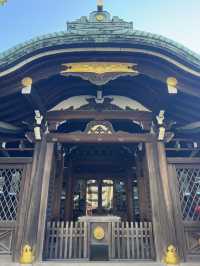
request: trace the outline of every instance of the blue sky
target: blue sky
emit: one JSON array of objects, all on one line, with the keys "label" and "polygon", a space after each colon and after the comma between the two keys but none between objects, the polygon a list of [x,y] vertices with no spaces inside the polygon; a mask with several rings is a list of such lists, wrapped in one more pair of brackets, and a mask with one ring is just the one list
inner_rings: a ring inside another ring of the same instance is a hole
[{"label": "blue sky", "polygon": [[[200,0],[122,0],[105,0],[105,9],[109,11],[114,15],[117,15],[128,21],[133,21],[135,29],[143,30],[159,34],[172,39],[184,45],[190,49],[200,54]],[[71,21],[83,15],[87,15],[96,8],[96,0],[10,0],[6,0],[9,2],[5,5],[0,7],[0,53],[15,45],[28,40],[36,36],[66,29],[66,21]]]}]

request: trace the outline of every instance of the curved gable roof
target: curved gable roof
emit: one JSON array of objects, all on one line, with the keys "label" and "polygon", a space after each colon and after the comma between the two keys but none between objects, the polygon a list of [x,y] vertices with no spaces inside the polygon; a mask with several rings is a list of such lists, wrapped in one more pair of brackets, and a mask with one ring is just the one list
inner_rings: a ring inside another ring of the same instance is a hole
[{"label": "curved gable roof", "polygon": [[[164,55],[167,57],[172,58],[191,68],[197,72],[197,76],[200,76],[200,56],[176,42],[162,36],[134,29],[132,22],[126,22],[117,17],[112,17],[108,12],[104,11],[102,12],[92,12],[89,17],[82,17],[78,20],[68,23],[68,27],[67,30],[38,37],[22,44],[16,46],[0,54],[0,77],[4,75],[4,71],[17,64],[21,67],[23,60],[25,64],[30,62],[36,58],[45,56],[49,54],[52,55],[61,52],[65,52],[64,48],[68,47],[75,48],[80,51],[78,48],[89,45],[95,47],[108,46],[109,43],[113,46],[122,48],[127,47],[137,48],[139,52],[148,51],[152,53],[152,55],[159,56]],[[103,18],[102,21],[97,21],[96,17],[101,13]]]}]

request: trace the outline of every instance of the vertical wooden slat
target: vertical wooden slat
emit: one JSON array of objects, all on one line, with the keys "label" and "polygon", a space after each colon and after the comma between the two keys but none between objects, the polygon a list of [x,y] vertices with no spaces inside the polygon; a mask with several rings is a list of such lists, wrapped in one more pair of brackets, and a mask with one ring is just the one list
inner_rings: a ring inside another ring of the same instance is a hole
[{"label": "vertical wooden slat", "polygon": [[129,222],[126,222],[126,231],[127,245],[127,259],[130,259],[130,235]]},{"label": "vertical wooden slat", "polygon": [[112,240],[111,239],[112,243],[111,241],[112,251],[112,256],[111,254],[112,259],[114,259],[116,255],[115,254],[115,248],[116,236],[115,238],[116,235],[115,222],[112,222],[112,236],[111,234]]},{"label": "vertical wooden slat", "polygon": [[112,231],[111,226],[111,222],[109,222],[108,225],[108,238],[109,248],[108,246],[109,252],[109,259],[113,258],[112,257],[112,240],[111,233],[112,233],[111,229]]},{"label": "vertical wooden slat", "polygon": [[149,240],[150,244],[150,249],[151,255],[151,259],[155,259],[154,243],[153,234],[153,230],[152,223],[149,223],[149,228],[150,242]]},{"label": "vertical wooden slat", "polygon": [[120,259],[120,224],[121,223],[117,222],[117,258]]},{"label": "vertical wooden slat", "polygon": [[88,226],[86,222],[84,222],[84,238],[83,242],[84,248],[84,258],[87,258],[88,256]]},{"label": "vertical wooden slat", "polygon": [[144,253],[144,240],[145,236],[144,231],[144,226],[143,222],[138,223],[140,224],[140,228],[139,232],[140,236],[140,243],[141,255],[141,259],[144,259],[145,258]]},{"label": "vertical wooden slat", "polygon": [[50,223],[52,222],[48,223],[50,224],[50,236],[51,234],[50,241],[50,259],[53,259],[54,257],[54,253],[53,255],[54,251],[54,243],[55,229],[55,222]]},{"label": "vertical wooden slat", "polygon": [[147,223],[145,222],[143,222],[143,226],[144,238],[144,259],[148,259],[148,230]]},{"label": "vertical wooden slat", "polygon": [[70,222],[69,235],[69,259],[72,259],[73,252],[72,254],[73,251],[72,249],[73,241],[73,222]]},{"label": "vertical wooden slat", "polygon": [[64,255],[64,259],[68,259],[68,248],[69,244],[68,246],[69,240],[69,222],[66,222],[65,227],[65,242]]},{"label": "vertical wooden slat", "polygon": [[136,259],[139,259],[140,257],[140,243],[139,236],[140,238],[139,233],[139,223],[137,222],[135,222],[135,231],[136,245]]},{"label": "vertical wooden slat", "polygon": [[126,247],[125,232],[125,222],[122,222],[121,232],[122,244],[122,248],[121,246],[122,250],[122,258],[125,259],[126,255]]},{"label": "vertical wooden slat", "polygon": [[58,222],[56,222],[55,233],[56,231],[56,236],[55,240],[56,238],[55,247],[55,259],[58,258],[59,244],[59,237],[60,223]]},{"label": "vertical wooden slat", "polygon": [[80,259],[81,257],[80,249],[81,245],[81,228],[82,222],[78,222],[77,231],[77,258]]},{"label": "vertical wooden slat", "polygon": [[59,255],[59,258],[62,259],[63,258],[63,254],[64,240],[63,242],[64,238],[64,223],[62,220],[61,224],[60,235],[60,246],[59,250],[60,248],[59,253],[60,251]]},{"label": "vertical wooden slat", "polygon": [[135,257],[135,231],[134,224],[135,223],[131,222],[131,249],[132,253],[131,258],[134,259]]},{"label": "vertical wooden slat", "polygon": [[78,254],[77,256],[78,252],[77,246],[78,240],[78,223],[77,220],[74,224],[74,228],[73,233],[74,231],[73,236],[73,243],[72,241],[73,248],[73,252],[74,250],[73,254],[74,252],[73,258],[77,258]]}]

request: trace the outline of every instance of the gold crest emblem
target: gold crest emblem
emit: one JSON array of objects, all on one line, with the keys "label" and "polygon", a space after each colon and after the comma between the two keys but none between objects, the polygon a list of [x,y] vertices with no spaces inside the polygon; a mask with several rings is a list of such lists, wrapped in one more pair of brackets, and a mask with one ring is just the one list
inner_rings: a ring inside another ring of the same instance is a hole
[{"label": "gold crest emblem", "polygon": [[93,234],[93,235],[96,240],[100,240],[104,239],[105,235],[105,232],[103,228],[99,226],[98,226],[94,229]]}]

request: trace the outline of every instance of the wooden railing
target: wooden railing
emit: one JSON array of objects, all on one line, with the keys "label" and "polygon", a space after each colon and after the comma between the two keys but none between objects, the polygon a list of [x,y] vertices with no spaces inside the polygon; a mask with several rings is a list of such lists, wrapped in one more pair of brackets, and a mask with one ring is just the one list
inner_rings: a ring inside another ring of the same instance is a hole
[{"label": "wooden railing", "polygon": [[[110,229],[108,230],[109,234],[108,239],[109,259],[112,260],[154,260],[154,252],[153,235],[152,224],[149,222],[117,222],[115,223],[111,223],[108,225]],[[88,259],[90,255],[90,242],[91,230],[87,224],[83,222],[48,222],[47,227],[45,251],[45,260],[57,260],[80,259]]]},{"label": "wooden railing", "polygon": [[62,260],[71,259],[80,259],[87,258],[87,230],[86,225],[82,222],[48,222],[47,226],[46,245],[46,252],[45,257],[50,260],[58,259]]},{"label": "wooden railing", "polygon": [[121,259],[142,260],[150,260],[154,258],[153,232],[152,228],[152,224],[149,222],[121,222],[117,223],[112,226],[111,247],[111,259]]}]

